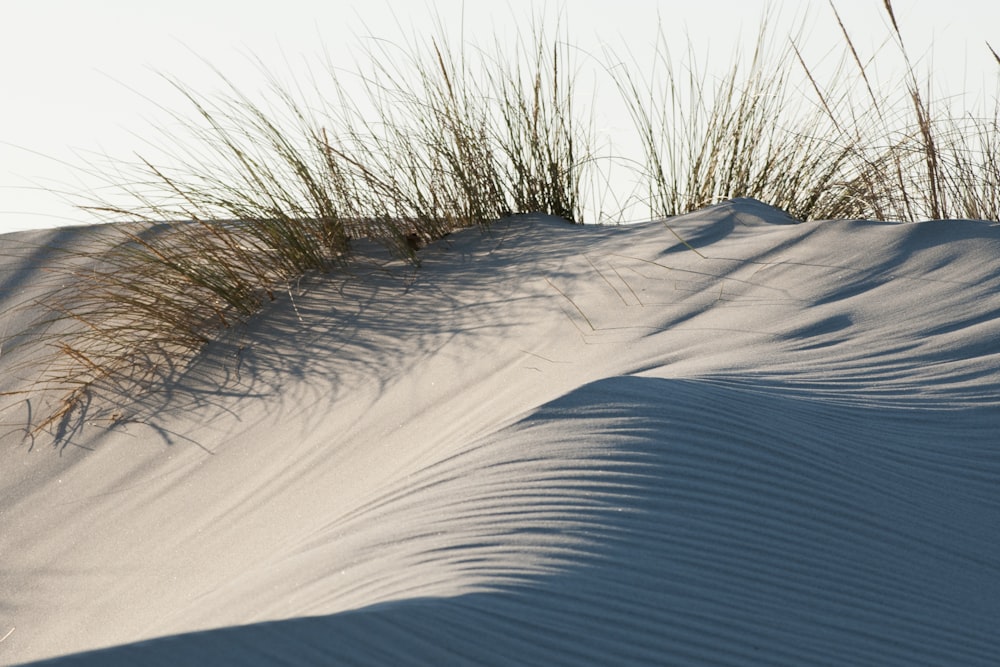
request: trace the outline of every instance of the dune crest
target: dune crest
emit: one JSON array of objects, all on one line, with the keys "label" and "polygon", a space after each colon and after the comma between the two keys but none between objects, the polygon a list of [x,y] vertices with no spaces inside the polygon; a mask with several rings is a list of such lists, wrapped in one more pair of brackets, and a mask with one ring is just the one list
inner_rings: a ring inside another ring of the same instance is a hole
[{"label": "dune crest", "polygon": [[[956,221],[898,224],[849,221],[799,222],[755,200],[735,200],[672,219],[619,227],[581,227],[543,216],[517,216],[485,233],[468,229],[422,249],[421,269],[374,260],[368,273],[313,285],[273,305],[244,331],[209,346],[195,371],[115,425],[91,424],[62,452],[25,448],[14,423],[23,407],[5,403],[0,455],[0,664],[63,656],[65,664],[582,664],[991,664],[1000,649],[995,629],[1000,621],[1000,461],[996,439],[1000,423],[1000,230],[984,222]],[[32,259],[5,258],[8,276],[24,275]]]}]

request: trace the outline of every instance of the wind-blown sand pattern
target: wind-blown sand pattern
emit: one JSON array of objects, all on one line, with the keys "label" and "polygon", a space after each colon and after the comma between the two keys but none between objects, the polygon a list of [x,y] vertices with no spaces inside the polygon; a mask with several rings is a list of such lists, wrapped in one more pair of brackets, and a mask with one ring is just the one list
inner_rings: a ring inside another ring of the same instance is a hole
[{"label": "wind-blown sand pattern", "polygon": [[[0,445],[0,663],[9,664],[65,656],[55,664],[437,664],[996,665],[1000,643],[1000,228],[971,220],[888,225],[861,221],[794,222],[754,200],[736,200],[668,221],[618,227],[583,227],[533,215],[498,223],[489,234],[464,231],[422,250],[423,268],[373,264],[370,273],[313,285],[276,304],[243,331],[210,346],[192,373],[116,425],[92,422],[63,449],[29,448],[16,428],[27,406],[8,398]],[[4,258],[7,300],[14,298],[13,277],[29,275],[30,259]]]}]

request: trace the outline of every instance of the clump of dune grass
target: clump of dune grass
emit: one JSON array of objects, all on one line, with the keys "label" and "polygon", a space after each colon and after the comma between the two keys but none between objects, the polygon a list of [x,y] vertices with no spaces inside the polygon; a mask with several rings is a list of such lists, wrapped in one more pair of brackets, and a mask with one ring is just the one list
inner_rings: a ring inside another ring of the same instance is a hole
[{"label": "clump of dune grass", "polygon": [[[895,80],[887,92],[871,71],[870,59],[862,57],[834,6],[833,12],[854,66],[855,77],[840,76],[857,85],[821,86],[806,63],[797,55],[834,130],[828,136],[836,147],[849,147],[847,169],[841,183],[861,213],[856,216],[878,220],[967,219],[1000,220],[1000,104],[1000,98],[993,97],[992,107],[975,113],[963,108],[956,112],[948,101],[934,98],[930,76],[921,77],[907,48],[891,0],[883,0],[891,31],[892,43],[904,66],[904,81],[902,91]],[[994,59],[998,55],[989,47]]]},{"label": "clump of dune grass", "polygon": [[651,75],[648,79],[632,72],[646,72],[640,63],[628,62],[612,54],[611,72],[631,116],[644,153],[638,161],[641,200],[653,217],[676,215],[734,197],[753,197],[783,209],[800,220],[849,218],[906,221],[955,218],[997,220],[1000,215],[1000,158],[1000,99],[984,112],[958,111],[932,97],[929,76],[923,84],[907,50],[890,1],[883,2],[892,31],[891,40],[904,65],[904,84],[894,81],[886,88],[871,74],[871,60],[861,56],[834,6],[833,17],[844,39],[844,56],[828,82],[820,81],[798,47],[794,35],[784,42],[769,34],[765,18],[749,59],[738,53],[729,72],[714,78],[699,70],[690,51],[686,62],[676,62],[661,29]]},{"label": "clump of dune grass", "polygon": [[60,275],[59,285],[38,304],[43,311],[30,344],[43,346],[44,370],[31,389],[55,395],[55,407],[34,424],[31,432],[52,431],[61,439],[81,425],[82,411],[98,402],[123,401],[171,382],[205,344],[249,318],[304,276],[345,271],[352,260],[352,242],[363,237],[380,242],[402,259],[416,262],[418,248],[457,229],[489,223],[513,212],[540,211],[582,222],[579,190],[590,144],[588,121],[577,115],[572,53],[565,39],[550,38],[539,28],[522,44],[513,65],[497,44],[496,54],[449,43],[443,31],[433,38],[399,46],[376,40],[368,52],[367,65],[347,74],[327,62],[326,81],[285,82],[262,66],[271,98],[265,103],[250,97],[218,73],[226,93],[208,97],[170,80],[195,116],[167,110],[181,131],[164,132],[157,142],[164,164],[143,158],[90,166],[108,181],[83,207],[111,224],[100,248],[66,252],[52,270]]},{"label": "clump of dune grass", "polygon": [[640,139],[644,154],[640,160],[642,199],[652,217],[674,216],[734,197],[752,197],[788,211],[795,218],[842,217],[856,213],[837,180],[853,147],[830,142],[831,121],[822,111],[807,103],[793,84],[795,71],[791,44],[775,54],[768,46],[776,41],[769,33],[764,19],[748,62],[742,54],[736,54],[731,69],[721,77],[711,78],[699,69],[690,50],[686,62],[676,62],[662,30],[658,31],[652,77],[644,80],[633,73],[637,64],[617,59],[612,71]]}]

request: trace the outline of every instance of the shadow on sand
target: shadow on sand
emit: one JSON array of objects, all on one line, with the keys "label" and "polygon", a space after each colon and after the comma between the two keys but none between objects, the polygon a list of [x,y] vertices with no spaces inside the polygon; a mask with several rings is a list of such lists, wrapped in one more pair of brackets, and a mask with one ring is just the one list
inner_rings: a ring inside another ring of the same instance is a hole
[{"label": "shadow on sand", "polygon": [[[924,410],[832,403],[802,389],[764,382],[666,379],[625,376],[590,383],[538,409],[535,413],[446,462],[441,478],[470,477],[482,497],[459,499],[442,487],[431,496],[417,479],[406,502],[432,515],[450,511],[456,529],[491,512],[505,513],[485,541],[535,540],[535,546],[510,547],[549,553],[551,566],[536,573],[498,570],[494,585],[456,597],[401,599],[332,615],[290,619],[190,633],[74,655],[39,664],[63,665],[490,664],[774,664],[989,665],[1000,650],[995,628],[1000,615],[1000,568],[993,529],[1000,521],[1000,460],[984,446],[983,433],[997,433],[1000,417],[994,408]],[[436,556],[476,560],[479,545],[457,542]],[[396,515],[401,531],[422,530]],[[426,503],[450,503],[437,511]]]}]

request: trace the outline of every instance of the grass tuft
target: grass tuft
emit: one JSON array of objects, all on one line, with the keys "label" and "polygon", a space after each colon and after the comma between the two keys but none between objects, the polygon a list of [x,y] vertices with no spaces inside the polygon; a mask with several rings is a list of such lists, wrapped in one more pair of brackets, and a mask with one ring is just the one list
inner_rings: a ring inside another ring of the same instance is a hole
[{"label": "grass tuft", "polygon": [[654,74],[645,85],[625,64],[618,64],[616,80],[644,149],[642,182],[647,186],[643,199],[652,217],[674,216],[734,197],[753,197],[784,209],[796,218],[839,217],[855,213],[837,180],[853,147],[830,142],[830,118],[815,106],[807,106],[792,84],[797,52],[793,42],[775,57],[767,47],[773,41],[763,22],[748,63],[738,54],[730,71],[714,81],[698,69],[690,51],[688,61],[676,65],[662,29],[658,33]]},{"label": "grass tuft", "polygon": [[351,261],[353,240],[373,238],[407,261],[418,262],[417,249],[460,228],[488,224],[511,213],[540,211],[582,222],[579,189],[589,150],[586,121],[576,120],[572,54],[565,39],[550,38],[539,28],[524,45],[512,69],[505,69],[509,56],[497,43],[495,54],[450,44],[445,34],[400,46],[372,41],[364,67],[353,74],[365,95],[349,94],[341,72],[329,65],[325,86],[315,79],[306,87],[285,83],[261,65],[271,99],[266,103],[251,98],[216,70],[225,93],[206,97],[167,77],[195,118],[164,108],[182,131],[160,137],[168,167],[144,157],[91,167],[108,185],[82,207],[109,224],[100,250],[66,250],[51,268],[61,284],[36,305],[43,313],[31,328],[38,333],[26,343],[43,349],[44,368],[26,392],[54,393],[56,406],[31,427],[32,436],[48,430],[62,440],[82,424],[82,413],[95,403],[120,401],[169,384],[221,332],[244,323],[303,276],[347,270]]}]

